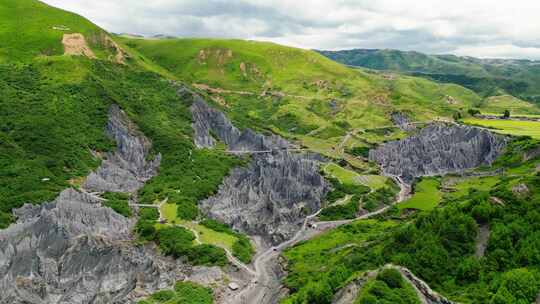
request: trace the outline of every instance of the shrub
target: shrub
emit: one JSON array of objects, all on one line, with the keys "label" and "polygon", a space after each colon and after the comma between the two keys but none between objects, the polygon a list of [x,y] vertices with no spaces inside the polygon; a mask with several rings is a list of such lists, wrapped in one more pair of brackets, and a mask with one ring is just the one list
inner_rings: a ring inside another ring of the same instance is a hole
[{"label": "shrub", "polygon": [[202,244],[191,248],[189,250],[187,253],[188,260],[192,263],[196,265],[217,266],[223,266],[227,264],[228,260],[224,249],[212,245],[206,244]]},{"label": "shrub", "polygon": [[102,204],[112,209],[116,212],[126,217],[132,217],[132,211],[130,207],[128,202],[129,198],[129,194],[121,193],[116,193],[108,192],[103,194],[103,198],[107,200]]},{"label": "shrub", "polygon": [[171,255],[175,257],[179,257],[187,254],[192,246],[195,237],[191,231],[182,227],[178,227],[168,227],[158,230],[157,235],[157,240],[160,248],[162,252],[166,255]]},{"label": "shrub", "polygon": [[359,156],[361,157],[368,158],[369,156],[370,147],[353,147],[355,148],[347,149],[346,152],[355,156]]},{"label": "shrub", "polygon": [[394,269],[390,269],[386,268],[388,269],[383,269],[377,276],[377,280],[383,281],[384,282],[391,288],[401,288],[403,283],[403,278],[401,274],[398,270]]},{"label": "shrub", "polygon": [[151,299],[162,302],[170,300],[174,298],[175,296],[175,295],[174,291],[170,290],[162,290],[155,293],[151,296]]}]

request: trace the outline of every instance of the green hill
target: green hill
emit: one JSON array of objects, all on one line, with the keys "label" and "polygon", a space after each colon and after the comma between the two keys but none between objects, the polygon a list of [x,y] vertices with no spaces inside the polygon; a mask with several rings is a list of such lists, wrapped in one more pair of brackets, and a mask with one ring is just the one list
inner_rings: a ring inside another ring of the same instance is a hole
[{"label": "green hill", "polygon": [[[344,147],[360,146],[402,136],[402,132],[393,127],[390,117],[393,112],[404,112],[414,121],[426,121],[438,119],[451,119],[456,112],[479,106],[482,100],[476,93],[454,84],[442,84],[416,77],[396,75],[382,75],[365,70],[351,69],[328,59],[313,51],[293,48],[262,42],[235,40],[203,39],[136,39],[129,37],[117,37],[121,43],[163,68],[177,79],[194,85],[206,93],[241,126],[269,130],[299,141],[303,145],[327,154],[344,156],[331,150],[342,142]],[[347,136],[348,133],[367,133],[362,139],[357,136]],[[382,127],[389,127],[387,131],[376,130]]]},{"label": "green hill", "polygon": [[[98,166],[101,160],[92,153],[110,151],[115,146],[104,134],[108,110],[111,104],[118,104],[153,142],[155,149],[163,154],[162,171],[140,194],[146,201],[167,197],[175,188],[173,203],[180,200],[193,204],[215,190],[232,165],[239,161],[215,151],[197,150],[193,147],[189,104],[179,102],[174,88],[158,74],[149,71],[146,66],[136,64],[139,59],[122,64],[117,64],[112,56],[117,50],[103,49],[101,53],[99,45],[93,45],[88,38],[95,34],[104,35],[108,34],[80,16],[47,6],[37,1],[3,1],[0,5],[2,17],[0,76],[0,168],[0,227],[6,227],[11,221],[11,209],[26,203],[39,203],[54,199],[58,192],[70,186],[77,187],[82,177]],[[62,45],[63,31],[58,32],[50,27],[56,24],[70,27],[71,31],[84,34],[97,58],[91,59],[86,56],[65,56]],[[205,182],[193,183],[202,177]],[[187,162],[190,154],[193,164]],[[184,190],[177,192],[176,186]]]},{"label": "green hill", "polygon": [[[418,123],[441,119],[450,120],[458,113],[465,115],[471,107],[496,112],[506,109],[535,113],[537,108],[510,96],[485,98],[474,91],[455,84],[440,83],[420,77],[346,67],[312,51],[253,41],[206,39],[138,39],[110,35],[84,18],[31,0],[4,0],[0,5],[0,160],[0,229],[13,222],[12,209],[27,203],[37,204],[54,199],[65,187],[78,187],[82,178],[99,165],[101,153],[114,150],[114,143],[104,134],[109,106],[117,103],[152,142],[154,151],[162,154],[160,172],[139,191],[138,198],[147,203],[168,198],[167,210],[197,213],[196,203],[214,193],[232,168],[246,162],[216,149],[195,149],[193,142],[192,120],[189,101],[179,99],[170,80],[184,82],[199,90],[206,99],[228,114],[238,126],[281,134],[288,139],[333,158],[326,173],[335,177],[335,185],[347,186],[364,185],[363,189],[384,187],[386,180],[378,175],[377,168],[362,159],[368,148],[409,134],[393,125],[390,115],[399,111]],[[530,303],[533,295],[530,291],[540,279],[540,242],[537,211],[540,194],[539,157],[523,160],[539,143],[527,138],[511,142],[504,156],[494,165],[508,174],[486,177],[441,177],[427,189],[439,201],[424,212],[402,212],[395,208],[377,218],[346,225],[288,249],[284,255],[288,262],[288,274],[283,283],[292,291],[285,303],[312,303],[316,300],[331,299],[334,292],[361,274],[388,263],[405,265],[440,292],[464,303]],[[400,63],[392,67],[399,71],[427,66],[431,72],[446,69],[444,64],[452,65],[453,72],[487,77],[474,60],[462,64],[459,58],[427,58],[415,53],[416,67]],[[492,234],[483,258],[475,258],[475,247],[479,226],[491,227]],[[203,223],[201,230],[218,228],[227,236],[249,244],[241,235],[215,223]],[[139,228],[156,229],[157,211],[147,213]],[[66,35],[80,34],[72,45],[62,45]],[[348,204],[359,201],[353,194],[342,192],[350,196]],[[517,71],[517,81],[526,74]],[[75,55],[65,51],[75,47]],[[427,190],[417,187],[417,194]],[[204,299],[210,298],[205,288]]]},{"label": "green hill", "polygon": [[62,38],[64,34],[80,33],[84,35],[90,47],[99,58],[106,58],[111,51],[107,49],[104,38],[107,33],[89,21],[75,14],[54,8],[35,0],[5,0],[0,3],[0,61],[27,61],[40,56],[63,55]]},{"label": "green hill", "polygon": [[339,51],[318,51],[322,54],[338,62],[352,66],[363,67],[378,70],[399,72],[422,77],[441,82],[454,83],[467,87],[483,96],[492,96],[510,94],[521,99],[533,102],[540,103],[540,63],[536,61],[524,60],[482,59],[470,57],[460,57],[452,55],[428,55],[412,51],[365,49],[355,49]]}]

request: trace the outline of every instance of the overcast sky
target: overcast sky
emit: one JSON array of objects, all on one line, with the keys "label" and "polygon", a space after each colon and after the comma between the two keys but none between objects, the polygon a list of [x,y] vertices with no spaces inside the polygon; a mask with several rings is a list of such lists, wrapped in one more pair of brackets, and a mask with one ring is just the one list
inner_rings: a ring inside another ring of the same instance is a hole
[{"label": "overcast sky", "polygon": [[219,37],[264,40],[302,48],[334,50],[356,48],[388,48],[419,51],[427,53],[448,53],[480,57],[525,58],[540,59],[540,1],[535,0],[335,0],[113,0],[44,0],[46,3],[81,14],[110,32],[149,35],[161,34],[182,37]]}]

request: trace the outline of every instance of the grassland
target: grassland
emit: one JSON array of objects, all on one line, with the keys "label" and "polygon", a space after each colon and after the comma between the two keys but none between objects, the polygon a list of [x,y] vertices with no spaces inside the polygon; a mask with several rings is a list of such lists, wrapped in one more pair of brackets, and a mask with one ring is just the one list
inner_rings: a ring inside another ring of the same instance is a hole
[{"label": "grassland", "polygon": [[432,178],[425,178],[418,182],[415,186],[414,193],[411,198],[397,205],[399,209],[408,209],[406,208],[428,211],[434,209],[440,202],[442,198],[442,195],[439,189],[440,183],[438,179]]},{"label": "grassland", "polygon": [[356,185],[361,184],[369,187],[373,190],[379,189],[385,186],[388,178],[378,175],[362,175],[352,170],[344,168],[334,163],[328,163],[323,167],[323,171],[328,175],[333,177],[339,180],[342,184],[351,185]]},{"label": "grassland", "polygon": [[202,225],[192,221],[182,220],[177,217],[177,212],[178,206],[175,204],[163,204],[161,207],[161,211],[163,215],[167,221],[167,223],[180,225],[190,229],[196,232],[199,236],[200,242],[204,244],[208,244],[228,249],[231,253],[233,251],[233,247],[234,243],[238,241],[238,238],[232,235],[222,232],[215,231]]},{"label": "grassland", "polygon": [[40,56],[50,56],[63,54],[62,36],[66,33],[82,33],[98,58],[105,59],[111,54],[103,44],[101,37],[107,33],[84,18],[75,14],[51,7],[39,1],[31,0],[3,0],[0,4],[0,46],[0,62],[28,61]]},{"label": "grassland", "polygon": [[[282,46],[271,43],[235,40],[209,39],[136,39],[128,37],[116,37],[121,43],[179,80],[205,85],[200,88],[241,128],[249,127],[261,131],[271,131],[293,140],[306,147],[333,158],[345,159],[355,167],[364,169],[368,166],[357,158],[352,158],[344,152],[344,148],[378,143],[407,135],[398,129],[378,130],[380,126],[392,126],[389,115],[395,111],[405,112],[413,121],[424,121],[451,117],[456,112],[479,106],[483,99],[471,91],[457,85],[436,83],[425,79],[396,75],[390,78],[363,70],[351,69],[330,60],[315,52]],[[346,134],[359,133],[353,137]]]},{"label": "grassland", "polygon": [[488,128],[497,133],[512,135],[517,136],[529,136],[533,138],[540,139],[540,122],[532,121],[508,120],[498,119],[500,120],[490,119],[468,118],[463,120],[467,124]]},{"label": "grassland", "polygon": [[495,176],[491,177],[475,177],[460,179],[452,183],[453,185],[450,187],[454,190],[447,195],[453,198],[460,198],[468,195],[469,191],[473,189],[484,191],[488,191],[494,187],[500,180],[500,177]]},{"label": "grassland", "polygon": [[505,110],[509,110],[512,115],[521,115],[536,114],[540,114],[540,108],[536,105],[519,99],[513,96],[509,95],[501,95],[489,97],[484,100],[479,108],[482,113],[488,113],[502,115]]}]

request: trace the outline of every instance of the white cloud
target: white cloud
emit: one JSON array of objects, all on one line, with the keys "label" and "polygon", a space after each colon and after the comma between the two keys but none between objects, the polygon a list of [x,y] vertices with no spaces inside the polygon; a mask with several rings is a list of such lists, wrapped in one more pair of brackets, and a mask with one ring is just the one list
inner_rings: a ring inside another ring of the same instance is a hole
[{"label": "white cloud", "polygon": [[135,0],[43,0],[49,4],[79,13],[111,32],[125,32],[148,35],[161,34],[180,36],[229,37],[249,39],[268,40],[284,44],[307,48],[330,49],[355,48],[394,48],[432,53],[450,53],[483,57],[528,58],[540,59],[540,18],[536,17],[540,9],[540,1],[528,0],[453,0],[335,0],[308,0],[304,1],[290,0],[155,0],[151,1]]}]

